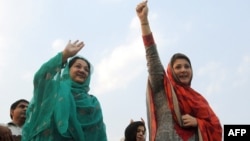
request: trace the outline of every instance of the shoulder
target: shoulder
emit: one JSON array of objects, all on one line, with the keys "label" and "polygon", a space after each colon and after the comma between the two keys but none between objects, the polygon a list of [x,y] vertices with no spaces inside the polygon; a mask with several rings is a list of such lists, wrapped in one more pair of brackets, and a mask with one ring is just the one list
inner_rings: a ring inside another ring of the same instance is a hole
[{"label": "shoulder", "polygon": [[18,126],[11,122],[10,121],[7,125],[10,130],[11,130],[12,134],[13,135],[17,135],[15,136],[21,135],[22,130],[21,127]]}]

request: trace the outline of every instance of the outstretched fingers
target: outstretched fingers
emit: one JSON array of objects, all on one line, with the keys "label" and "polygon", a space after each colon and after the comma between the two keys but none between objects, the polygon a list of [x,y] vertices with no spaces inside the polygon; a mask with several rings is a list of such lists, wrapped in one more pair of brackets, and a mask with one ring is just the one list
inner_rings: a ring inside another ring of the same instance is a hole
[{"label": "outstretched fingers", "polygon": [[79,47],[84,47],[84,45],[85,45],[83,41],[81,42],[80,42],[76,45]]},{"label": "outstretched fingers", "polygon": [[80,41],[78,40],[77,40],[73,42],[73,45],[75,45]]}]

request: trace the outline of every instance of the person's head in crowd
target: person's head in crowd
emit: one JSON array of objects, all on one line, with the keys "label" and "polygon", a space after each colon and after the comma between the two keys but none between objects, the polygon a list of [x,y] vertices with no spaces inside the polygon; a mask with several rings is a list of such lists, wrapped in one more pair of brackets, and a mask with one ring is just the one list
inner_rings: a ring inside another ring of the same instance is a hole
[{"label": "person's head in crowd", "polygon": [[125,132],[125,141],[145,141],[146,135],[146,128],[145,124],[143,120],[141,121],[135,121],[131,120],[130,124],[126,127]]},{"label": "person's head in crowd", "polygon": [[16,101],[11,105],[10,110],[10,118],[11,118],[13,123],[19,126],[22,126],[24,124],[26,117],[26,110],[28,106],[29,103],[30,102],[24,99],[20,99]]}]

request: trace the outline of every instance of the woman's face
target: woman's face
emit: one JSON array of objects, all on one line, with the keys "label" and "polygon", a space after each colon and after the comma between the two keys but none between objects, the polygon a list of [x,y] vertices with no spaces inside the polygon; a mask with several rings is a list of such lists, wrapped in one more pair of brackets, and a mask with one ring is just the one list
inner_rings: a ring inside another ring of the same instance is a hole
[{"label": "woman's face", "polygon": [[138,126],[136,136],[136,141],[145,141],[145,130],[144,126]]},{"label": "woman's face", "polygon": [[181,59],[176,59],[173,64],[173,70],[176,76],[180,81],[182,83],[186,85],[189,85],[190,82],[192,77],[192,70],[190,65],[188,61],[185,59],[179,58]]},{"label": "woman's face", "polygon": [[70,76],[72,80],[79,83],[83,83],[85,81],[89,74],[89,68],[87,62],[81,59],[77,59],[71,67],[70,70]]}]

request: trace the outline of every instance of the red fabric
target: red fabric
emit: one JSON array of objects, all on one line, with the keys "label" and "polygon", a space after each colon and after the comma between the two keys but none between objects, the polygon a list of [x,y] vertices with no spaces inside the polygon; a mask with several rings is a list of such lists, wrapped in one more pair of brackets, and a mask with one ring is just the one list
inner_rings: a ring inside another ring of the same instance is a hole
[{"label": "red fabric", "polygon": [[[153,103],[152,90],[150,85],[148,85],[147,90],[147,103],[150,103],[146,105],[149,107],[147,107],[149,112],[148,111],[149,116],[148,114],[149,131],[150,135],[149,133],[149,139],[150,141],[154,141],[156,134],[156,129],[157,127],[155,117],[155,109]],[[149,82],[148,84],[150,84]]]},{"label": "red fabric", "polygon": [[190,114],[191,116],[196,117],[198,123],[198,127],[200,130],[202,135],[203,141],[221,141],[222,139],[222,129],[219,120],[213,111],[204,97],[194,90],[189,86],[183,86],[176,82],[174,78],[173,74],[171,70],[170,65],[168,65],[167,72],[167,76],[164,77],[165,89],[169,103],[169,106],[172,112],[174,121],[175,121],[175,128],[178,135],[185,141],[195,133],[195,130],[187,130],[179,126],[178,123],[176,115],[174,111],[174,107],[172,99],[173,92],[172,94],[171,85],[172,85],[177,96],[181,113],[182,115],[186,114]]},{"label": "red fabric", "polygon": [[[155,117],[155,109],[153,103],[152,91],[151,88],[150,83],[148,83],[147,92],[147,106],[148,114],[148,118],[149,134],[150,132],[149,139],[150,141],[154,141],[156,135],[156,131],[157,127]],[[144,45],[146,48],[151,46],[155,44],[154,39],[152,33],[144,36],[142,36]]]},{"label": "red fabric", "polygon": [[154,39],[152,33],[144,36],[142,36],[144,45],[145,47],[149,47],[155,44]]},{"label": "red fabric", "polygon": [[[179,125],[176,114],[174,110],[173,99],[173,95],[171,85],[174,90],[178,100],[180,111],[182,115],[187,114],[192,115],[190,116],[196,117],[198,123],[198,127],[200,131],[202,137],[202,141],[222,141],[222,128],[220,124],[219,120],[213,111],[204,97],[189,86],[183,86],[176,82],[173,75],[170,67],[168,66],[166,73],[164,76],[164,83],[165,91],[169,105],[168,106],[170,107],[174,121],[174,127],[177,134],[181,137],[183,141],[186,141],[197,132],[197,128],[183,128]],[[149,139],[150,141],[154,141],[156,136],[157,126],[155,115],[155,108],[153,102],[153,95],[150,84],[148,81],[147,94],[147,99],[149,127],[149,134],[150,132]],[[152,33],[143,37],[143,41],[146,48],[151,46],[155,44],[154,39]]]}]

